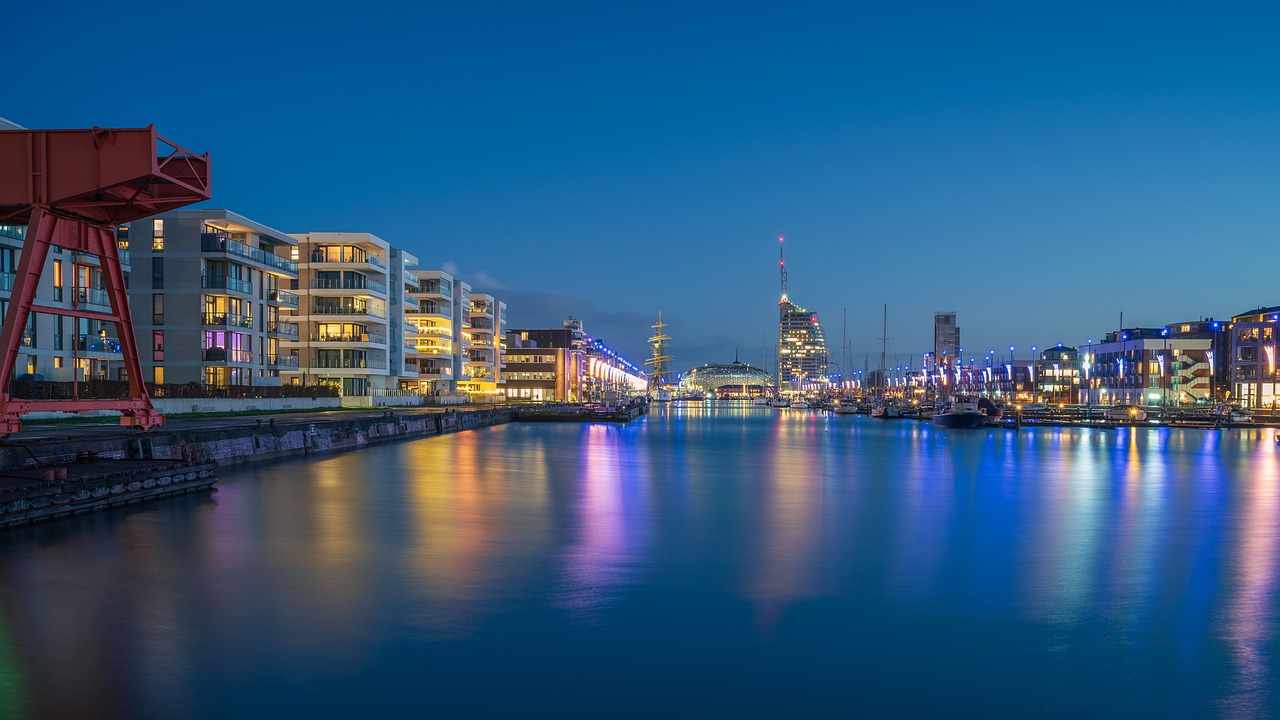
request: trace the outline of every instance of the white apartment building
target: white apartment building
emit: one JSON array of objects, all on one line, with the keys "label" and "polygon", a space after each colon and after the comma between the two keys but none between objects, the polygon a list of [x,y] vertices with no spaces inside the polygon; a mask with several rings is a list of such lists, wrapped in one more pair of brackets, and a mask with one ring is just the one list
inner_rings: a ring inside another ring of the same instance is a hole
[{"label": "white apartment building", "polygon": [[[428,395],[453,394],[457,389],[457,379],[461,374],[461,364],[458,360],[458,350],[462,345],[462,331],[468,326],[467,315],[455,315],[455,292],[466,292],[469,299],[469,289],[464,282],[460,284],[465,290],[457,287],[459,283],[450,274],[440,270],[419,270],[411,274],[417,279],[417,288],[410,294],[416,305],[406,306],[406,325],[413,326],[418,375],[413,385],[422,393]],[[404,386],[408,386],[411,382],[407,377]]]},{"label": "white apartment building", "polygon": [[505,396],[504,380],[502,370],[506,344],[506,304],[487,294],[471,292],[469,315],[470,333],[470,345],[464,358],[464,377],[458,387],[475,397],[490,397]]},{"label": "white apartment building", "polygon": [[[399,389],[397,373],[403,366],[403,303],[392,303],[392,249],[386,241],[370,233],[342,232],[319,232],[292,235],[298,241],[297,320],[300,327],[299,339],[284,345],[288,352],[298,357],[298,368],[286,375],[290,382],[301,384],[315,383],[336,386],[344,396]],[[402,283],[404,268],[409,259],[401,257],[395,283]],[[395,290],[402,297],[402,287]]]}]

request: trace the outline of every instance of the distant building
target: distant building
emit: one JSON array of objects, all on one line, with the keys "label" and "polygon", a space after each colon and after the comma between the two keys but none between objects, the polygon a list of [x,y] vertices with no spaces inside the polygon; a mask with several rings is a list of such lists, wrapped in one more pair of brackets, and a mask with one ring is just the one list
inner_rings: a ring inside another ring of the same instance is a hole
[{"label": "distant building", "polygon": [[474,396],[493,396],[504,395],[503,357],[506,346],[506,304],[487,294],[471,293],[469,310],[470,344],[464,363],[466,370],[463,381],[459,383],[459,388]]},{"label": "distant building", "polygon": [[730,364],[707,364],[690,370],[684,374],[679,384],[679,393],[692,392],[701,394],[711,392],[730,397],[755,397],[767,393],[775,384],[773,378],[764,370],[736,360]]},{"label": "distant building", "polygon": [[932,370],[944,372],[954,367],[955,360],[958,356],[960,344],[960,329],[957,324],[957,312],[935,312],[934,319],[934,342],[932,356],[935,366]]},{"label": "distant building", "polygon": [[595,402],[644,391],[648,379],[639,368],[619,355],[601,341],[586,334],[580,320],[570,316],[561,328],[545,329],[514,329],[506,332],[505,393],[512,400],[568,402]]},{"label": "distant building", "polygon": [[1230,367],[1231,401],[1250,408],[1273,408],[1280,399],[1276,388],[1280,378],[1277,372],[1277,331],[1280,327],[1280,306],[1257,309],[1234,316],[1230,322],[1229,335],[1231,344]]},{"label": "distant building", "polygon": [[828,355],[823,328],[816,313],[799,306],[785,299],[780,303],[779,318],[778,384],[781,390],[797,390],[807,383],[826,380],[828,368]]},{"label": "distant building", "polygon": [[1092,394],[1085,400],[1099,404],[1171,405],[1195,403],[1208,398],[1211,378],[1209,358],[1215,340],[1188,330],[1188,335],[1179,335],[1180,324],[1159,328],[1131,328],[1107,333],[1101,343],[1093,344],[1085,354],[1091,356],[1089,372]]},{"label": "distant building", "polygon": [[1072,404],[1080,401],[1081,368],[1078,349],[1059,344],[1041,352],[1035,371],[1035,385],[1038,399],[1046,402]]}]

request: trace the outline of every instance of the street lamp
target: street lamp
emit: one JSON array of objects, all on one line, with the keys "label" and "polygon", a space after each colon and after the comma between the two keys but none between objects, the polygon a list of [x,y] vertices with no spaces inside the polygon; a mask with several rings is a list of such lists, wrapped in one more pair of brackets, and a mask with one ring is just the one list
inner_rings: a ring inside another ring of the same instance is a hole
[{"label": "street lamp", "polygon": [[1168,328],[1164,328],[1162,332],[1164,347],[1164,352],[1161,357],[1160,367],[1162,399],[1162,406],[1167,408],[1168,395],[1165,378],[1166,357],[1168,354]]}]

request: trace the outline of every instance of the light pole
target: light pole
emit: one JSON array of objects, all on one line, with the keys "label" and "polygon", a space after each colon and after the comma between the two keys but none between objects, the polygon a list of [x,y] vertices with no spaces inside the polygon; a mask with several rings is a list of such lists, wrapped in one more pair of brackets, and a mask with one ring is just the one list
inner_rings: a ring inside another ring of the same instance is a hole
[{"label": "light pole", "polygon": [[1088,353],[1085,361],[1083,367],[1085,374],[1087,399],[1086,401],[1087,417],[1091,418],[1092,392],[1091,367],[1093,363],[1092,348],[1092,339],[1088,339]]},{"label": "light pole", "polygon": [[1164,351],[1161,357],[1160,369],[1161,379],[1160,377],[1162,396],[1162,407],[1167,408],[1168,395],[1165,377],[1166,358],[1168,355],[1168,328],[1162,329]]},{"label": "light pole", "polygon": [[[1038,395],[1036,387],[1036,381],[1033,373],[1031,376],[1032,384],[1031,390],[1033,400],[1035,400]],[[1036,356],[1037,350],[1037,346],[1032,345],[1031,348],[1032,357],[1031,362],[1032,367],[1038,365]]]}]

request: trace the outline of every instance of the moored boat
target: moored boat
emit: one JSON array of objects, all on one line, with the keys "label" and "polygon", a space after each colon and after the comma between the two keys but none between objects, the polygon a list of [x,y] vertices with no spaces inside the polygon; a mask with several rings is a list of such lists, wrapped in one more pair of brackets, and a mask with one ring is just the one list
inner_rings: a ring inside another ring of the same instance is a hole
[{"label": "moored boat", "polygon": [[933,424],[941,427],[962,428],[977,428],[985,421],[986,417],[979,405],[978,398],[959,396],[953,398],[949,406],[941,412],[936,412],[932,417]]}]

